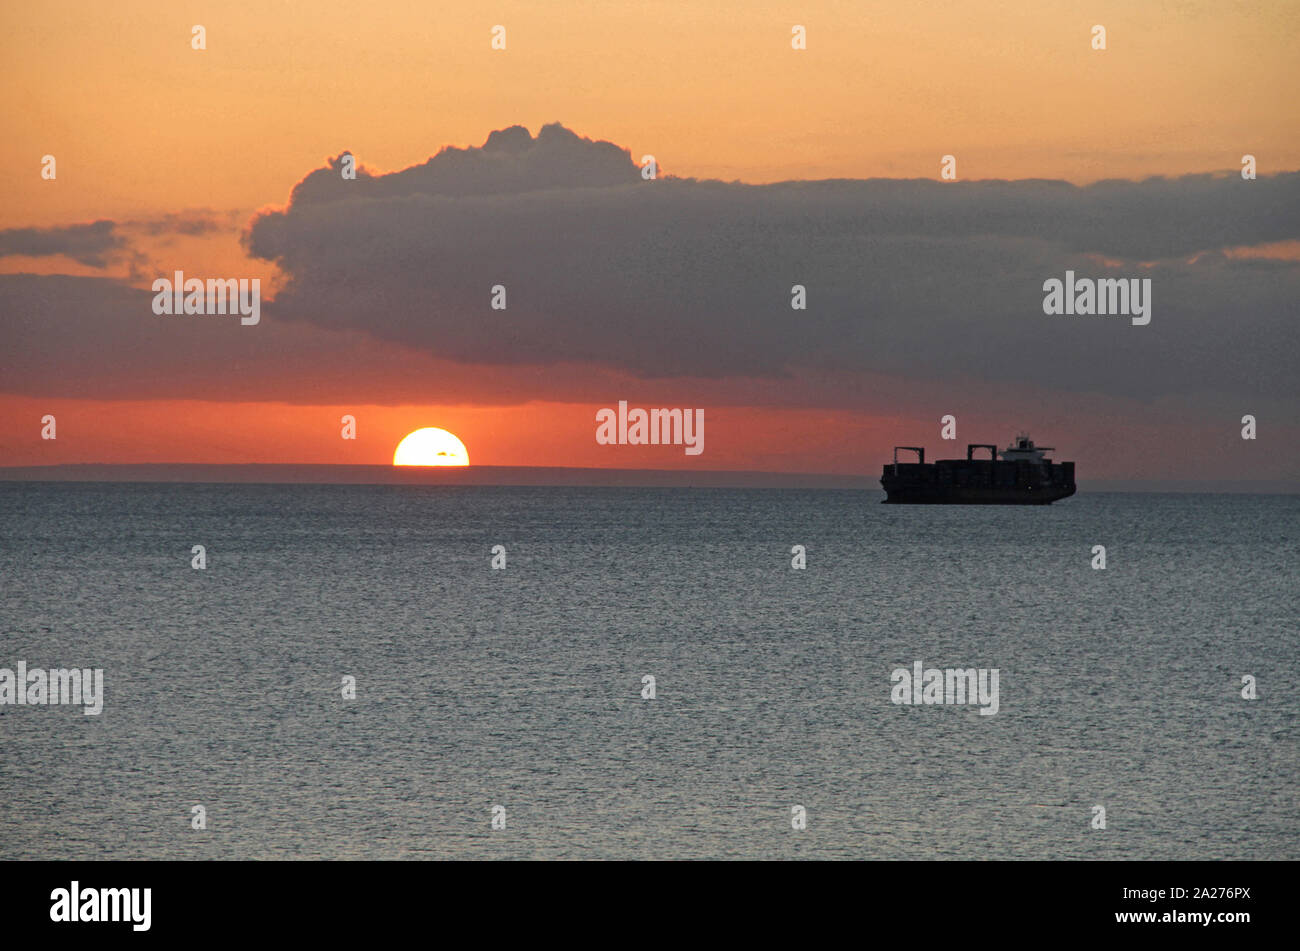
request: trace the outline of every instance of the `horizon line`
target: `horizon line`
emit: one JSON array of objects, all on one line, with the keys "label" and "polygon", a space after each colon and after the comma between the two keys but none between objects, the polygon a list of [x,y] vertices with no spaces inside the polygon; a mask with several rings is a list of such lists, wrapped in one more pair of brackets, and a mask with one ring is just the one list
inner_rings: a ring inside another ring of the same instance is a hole
[{"label": "horizon line", "polygon": [[[0,466],[0,482],[164,483],[215,484],[323,484],[459,486],[753,488],[848,489],[880,492],[879,475],[864,473],[829,473],[715,469],[709,470],[591,467],[478,465],[430,467],[383,464],[290,463],[167,463],[64,463],[48,465]],[[1118,479],[1080,480],[1081,491],[1204,494],[1300,495],[1300,483],[1284,480]]]}]

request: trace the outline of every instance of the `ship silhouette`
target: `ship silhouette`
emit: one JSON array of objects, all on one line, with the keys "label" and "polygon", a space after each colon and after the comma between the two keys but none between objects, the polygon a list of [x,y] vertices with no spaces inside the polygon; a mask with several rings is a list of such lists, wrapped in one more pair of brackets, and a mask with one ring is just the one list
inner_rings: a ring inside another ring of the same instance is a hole
[{"label": "ship silhouette", "polygon": [[[893,463],[884,465],[881,481],[887,495],[884,503],[905,504],[978,504],[1045,505],[1076,493],[1074,462],[1054,463],[1044,455],[1053,448],[1036,446],[1027,434],[1021,434],[1001,453],[994,444],[968,444],[965,459],[940,460],[926,465],[924,447],[894,446]],[[900,450],[917,453],[917,463],[900,463],[897,456]],[[989,459],[974,459],[975,450],[989,449]]]}]

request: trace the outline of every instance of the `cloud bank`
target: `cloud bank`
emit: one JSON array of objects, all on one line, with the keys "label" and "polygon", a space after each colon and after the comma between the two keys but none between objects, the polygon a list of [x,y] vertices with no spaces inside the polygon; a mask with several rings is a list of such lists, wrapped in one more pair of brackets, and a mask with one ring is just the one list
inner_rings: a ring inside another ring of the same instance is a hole
[{"label": "cloud bank", "polygon": [[[518,127],[494,133],[481,149],[445,150],[420,167],[345,181],[334,163],[300,182],[287,209],[260,215],[247,238],[251,254],[276,262],[290,280],[276,302],[280,316],[329,329],[353,329],[456,362],[499,365],[596,364],[647,377],[786,376],[822,372],[862,372],[937,380],[1025,381],[1037,385],[1148,398],[1193,392],[1293,394],[1299,270],[1293,261],[1230,258],[1226,249],[1300,238],[1300,173],[1254,180],[1204,175],[1080,186],[1044,181],[950,183],[915,180],[793,182],[761,186],[667,178],[646,182],[628,152],[548,125],[534,138]],[[1042,283],[1069,270],[1090,277],[1151,277],[1153,323],[1138,329],[1119,319],[1044,316]],[[507,310],[493,310],[488,303],[495,284],[507,288]],[[791,310],[791,287],[807,288],[807,310]]]},{"label": "cloud bank", "polygon": [[[1049,181],[840,180],[753,185],[673,178],[646,181],[628,151],[551,124],[534,136],[520,126],[494,132],[481,148],[445,149],[418,167],[343,180],[338,158],[302,178],[284,209],[259,214],[245,237],[248,252],[280,267],[286,282],[256,329],[209,318],[155,317],[148,292],[106,279],[0,275],[0,348],[4,353],[4,391],[26,394],[317,400],[609,400],[611,381],[641,380],[660,393],[672,388],[770,404],[786,390],[791,404],[861,408],[864,394],[907,413],[921,390],[959,395],[992,388],[1028,395],[1059,394],[1058,410],[1082,393],[1173,404],[1219,399],[1232,406],[1294,400],[1300,265],[1294,260],[1237,257],[1230,249],[1300,239],[1300,173],[1244,181],[1238,175],[1102,182],[1084,187]],[[1123,318],[1045,316],[1042,283],[1070,270],[1087,277],[1151,278],[1152,323],[1136,328]],[[0,232],[0,254],[67,254],[89,264],[119,250],[122,236],[112,221],[68,228]],[[160,217],[155,227],[185,234],[211,231],[214,219],[178,213]],[[791,309],[791,287],[806,287],[807,310]],[[494,285],[506,287],[507,310],[490,308]],[[185,272],[202,277],[212,276],[197,261]]]}]

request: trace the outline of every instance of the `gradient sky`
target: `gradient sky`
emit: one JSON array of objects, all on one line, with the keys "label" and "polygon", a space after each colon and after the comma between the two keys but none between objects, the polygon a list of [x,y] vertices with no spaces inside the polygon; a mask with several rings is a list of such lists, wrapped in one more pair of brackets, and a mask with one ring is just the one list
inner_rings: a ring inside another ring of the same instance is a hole
[{"label": "gradient sky", "polygon": [[[1080,463],[1080,478],[1292,479],[1300,477],[1296,401],[1300,132],[1292,100],[1300,11],[1297,3],[1069,2],[497,4],[149,3],[48,3],[0,12],[6,79],[0,90],[0,340],[0,466],[77,462],[386,462],[405,431],[431,425],[457,432],[475,463],[875,473],[894,443],[938,445],[939,415],[957,414],[959,442],[1003,441],[1024,426]],[[1042,315],[1040,282],[1070,267],[1086,274],[1152,276],[1156,289],[1151,326]],[[268,302],[258,328],[152,315],[149,283],[179,267],[192,277],[261,277]],[[639,406],[700,406],[706,410],[706,452],[595,445],[594,411],[624,398]],[[349,149],[367,172],[344,184],[328,162]],[[641,183],[635,165],[649,152],[660,162],[661,181]],[[510,287],[510,310],[486,310],[488,286]],[[789,311],[790,284],[809,285],[809,311]],[[1257,443],[1238,438],[1243,413],[1261,419]],[[342,413],[359,417],[356,443],[337,438]],[[938,182],[942,155],[956,155],[959,182]],[[41,441],[39,418],[57,414],[59,440]],[[1256,155],[1260,179],[1240,180],[1242,154]],[[791,25],[807,26],[808,50],[790,50]],[[492,25],[507,27],[507,50],[489,49]],[[1092,24],[1107,27],[1107,50],[1090,49]],[[207,50],[189,48],[194,23],[207,27]],[[56,181],[39,177],[45,153],[58,160]]]}]

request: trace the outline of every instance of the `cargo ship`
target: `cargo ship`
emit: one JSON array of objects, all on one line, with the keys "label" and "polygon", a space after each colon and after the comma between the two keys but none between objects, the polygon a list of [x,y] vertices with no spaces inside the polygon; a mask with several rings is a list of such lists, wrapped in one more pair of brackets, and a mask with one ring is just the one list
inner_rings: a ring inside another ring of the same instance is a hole
[{"label": "cargo ship", "polygon": [[[968,444],[965,459],[940,460],[926,465],[924,447],[894,446],[893,463],[884,465],[881,483],[887,494],[886,503],[919,504],[977,504],[1044,505],[1072,495],[1076,490],[1073,462],[1054,463],[1044,455],[1053,448],[1036,446],[1027,434],[1021,434],[1001,453],[994,444]],[[916,452],[916,463],[898,462],[898,451]],[[989,459],[974,458],[976,450],[989,450]]]}]

